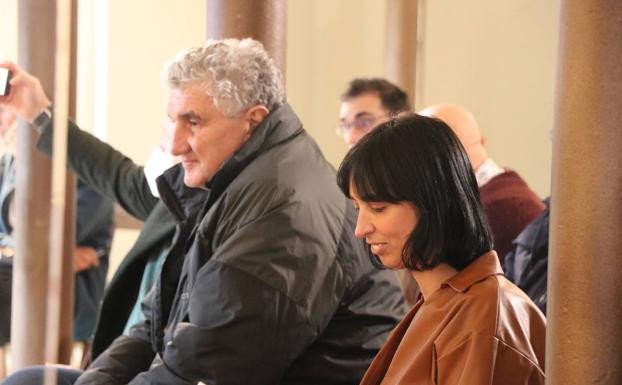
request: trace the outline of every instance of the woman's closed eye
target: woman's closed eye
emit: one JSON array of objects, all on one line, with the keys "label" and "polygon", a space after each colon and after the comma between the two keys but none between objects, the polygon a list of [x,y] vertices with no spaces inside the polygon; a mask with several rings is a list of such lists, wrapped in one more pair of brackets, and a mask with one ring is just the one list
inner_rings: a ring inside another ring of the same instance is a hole
[{"label": "woman's closed eye", "polygon": [[376,213],[381,213],[386,209],[386,205],[383,205],[374,204],[370,205],[371,210]]}]

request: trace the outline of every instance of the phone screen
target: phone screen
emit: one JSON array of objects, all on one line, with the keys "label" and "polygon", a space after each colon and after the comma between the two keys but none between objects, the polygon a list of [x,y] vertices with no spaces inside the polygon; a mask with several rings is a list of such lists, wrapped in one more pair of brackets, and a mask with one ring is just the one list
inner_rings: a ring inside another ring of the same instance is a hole
[{"label": "phone screen", "polygon": [[10,86],[9,82],[11,78],[11,73],[8,69],[2,68],[0,68],[0,95],[2,96],[7,95],[10,91]]}]

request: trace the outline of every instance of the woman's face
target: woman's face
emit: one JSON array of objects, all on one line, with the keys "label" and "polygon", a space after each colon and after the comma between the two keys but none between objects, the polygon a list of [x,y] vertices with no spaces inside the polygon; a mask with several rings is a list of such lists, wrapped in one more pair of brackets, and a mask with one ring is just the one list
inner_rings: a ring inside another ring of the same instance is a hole
[{"label": "woman's face", "polygon": [[361,200],[352,185],[350,189],[352,198],[358,210],[358,216],[355,234],[358,238],[363,238],[370,246],[372,253],[379,257],[383,264],[390,268],[399,269],[404,268],[402,260],[402,252],[409,237],[416,226],[419,218],[419,210],[411,203],[406,201],[397,203],[379,202],[369,202]]}]

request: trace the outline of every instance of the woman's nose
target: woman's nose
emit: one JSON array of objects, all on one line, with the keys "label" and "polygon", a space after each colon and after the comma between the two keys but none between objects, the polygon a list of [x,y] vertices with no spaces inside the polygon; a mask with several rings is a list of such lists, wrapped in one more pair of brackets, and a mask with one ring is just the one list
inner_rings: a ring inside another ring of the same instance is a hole
[{"label": "woman's nose", "polygon": [[364,238],[374,231],[374,227],[363,212],[359,211],[355,229],[355,236],[359,238]]}]

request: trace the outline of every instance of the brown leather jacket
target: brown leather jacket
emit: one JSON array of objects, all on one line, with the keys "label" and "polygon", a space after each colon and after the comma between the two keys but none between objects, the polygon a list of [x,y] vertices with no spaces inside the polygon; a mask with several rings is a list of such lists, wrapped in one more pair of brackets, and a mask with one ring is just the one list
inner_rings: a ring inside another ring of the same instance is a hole
[{"label": "brown leather jacket", "polygon": [[524,293],[504,277],[496,253],[492,251],[481,256],[442,285],[440,289],[424,302],[421,298],[392,333],[364,376],[361,385],[391,384],[496,385],[529,385],[544,384],[545,379],[544,370],[546,319],[540,311]]}]

